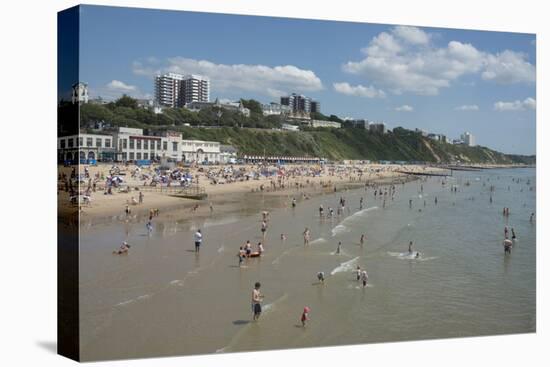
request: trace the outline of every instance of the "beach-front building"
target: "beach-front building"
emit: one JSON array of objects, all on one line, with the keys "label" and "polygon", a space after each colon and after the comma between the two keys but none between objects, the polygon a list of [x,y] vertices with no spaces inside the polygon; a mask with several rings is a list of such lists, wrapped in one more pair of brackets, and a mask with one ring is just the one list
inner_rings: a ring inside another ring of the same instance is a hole
[{"label": "beach-front building", "polygon": [[57,142],[58,154],[58,162],[73,162],[77,160],[81,162],[114,159],[115,157],[115,148],[113,145],[113,137],[109,135],[91,134],[80,134],[68,136],[59,137]]},{"label": "beach-front building", "polygon": [[187,162],[194,162],[203,163],[207,162],[211,163],[220,162],[220,143],[211,141],[191,140],[181,140],[182,151],[182,161]]},{"label": "beach-front building", "polygon": [[220,144],[220,147],[219,162],[225,164],[231,164],[236,162],[238,154],[238,149],[231,145],[226,145]]},{"label": "beach-front building", "polygon": [[120,127],[109,135],[81,133],[77,135],[58,137],[58,162],[73,162],[78,161],[82,163],[88,163],[96,161],[134,161],[146,163],[152,160],[158,161],[164,159],[176,162],[220,162],[220,143],[212,141],[190,140],[184,140],[181,133],[169,131],[158,133],[145,134],[143,129],[137,128]]}]

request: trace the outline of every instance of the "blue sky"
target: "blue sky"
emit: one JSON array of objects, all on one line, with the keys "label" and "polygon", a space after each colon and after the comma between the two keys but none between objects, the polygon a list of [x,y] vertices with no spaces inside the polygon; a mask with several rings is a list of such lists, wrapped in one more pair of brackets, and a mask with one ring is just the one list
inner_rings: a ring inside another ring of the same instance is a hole
[{"label": "blue sky", "polygon": [[211,78],[211,98],[230,99],[253,98],[263,102],[278,101],[278,95],[294,92],[305,94],[320,101],[322,113],[386,122],[389,127],[420,128],[456,139],[463,131],[471,131],[478,144],[509,153],[535,154],[535,82],[535,35],[525,34],[341,22],[306,20],[108,7],[81,6],[80,80],[89,83],[90,95],[113,99],[124,93],[141,98],[153,97],[153,75],[159,72],[199,73]]}]

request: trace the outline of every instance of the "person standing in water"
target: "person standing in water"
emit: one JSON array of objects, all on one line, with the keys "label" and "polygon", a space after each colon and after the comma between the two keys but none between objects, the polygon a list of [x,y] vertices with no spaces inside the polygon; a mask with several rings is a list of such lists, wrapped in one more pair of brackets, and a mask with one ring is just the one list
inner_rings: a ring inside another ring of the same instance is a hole
[{"label": "person standing in water", "polygon": [[514,230],[515,229],[511,228],[511,239],[514,240],[516,239],[516,235]]},{"label": "person standing in water", "polygon": [[362,270],[360,266],[357,266],[356,271],[356,280],[359,281],[361,280],[362,272]]},{"label": "person standing in water", "polygon": [[322,218],[324,213],[324,209],[322,203],[319,208],[319,212],[320,218]]},{"label": "person standing in water", "polygon": [[309,245],[310,239],[310,230],[306,227],[303,233],[304,243],[305,246]]},{"label": "person standing in water", "polygon": [[200,229],[198,229],[197,232],[196,231],[194,235],[195,251],[197,253],[199,253],[202,242],[203,237]]},{"label": "person standing in water", "polygon": [[360,200],[359,205],[359,209],[362,210],[363,206],[363,197],[361,197]]},{"label": "person standing in water", "polygon": [[309,307],[305,306],[301,318],[301,322],[303,327],[307,327],[306,326],[307,321],[309,321],[309,317],[308,315],[310,311]]},{"label": "person standing in water", "polygon": [[264,241],[266,237],[267,226],[267,223],[265,219],[262,222],[261,227],[262,237]]},{"label": "person standing in water", "polygon": [[363,270],[361,273],[361,279],[364,289],[367,285],[368,279],[368,275],[366,270]]},{"label": "person standing in water", "polygon": [[297,203],[296,200],[296,198],[293,198],[292,201],[292,205],[291,203],[293,209],[294,208],[295,208]]},{"label": "person standing in water", "polygon": [[261,294],[260,289],[261,285],[260,282],[256,282],[254,288],[252,292],[252,298],[253,320],[256,321],[258,320],[260,316],[262,311],[261,304],[263,301],[264,296]]},{"label": "person standing in water", "polygon": [[408,246],[408,250],[409,254],[412,254],[413,250],[412,249],[413,245],[413,241],[410,241]]},{"label": "person standing in water", "polygon": [[363,246],[364,244],[365,236],[363,233],[360,238],[360,246]]},{"label": "person standing in water", "polygon": [[325,277],[325,273],[322,271],[317,273],[317,277],[320,283],[324,283]]},{"label": "person standing in water", "polygon": [[336,254],[340,254],[341,250],[341,241],[339,241],[338,244],[336,251]]},{"label": "person standing in water", "polygon": [[505,254],[511,254],[511,250],[513,243],[510,239],[505,239],[503,242],[503,243]]}]

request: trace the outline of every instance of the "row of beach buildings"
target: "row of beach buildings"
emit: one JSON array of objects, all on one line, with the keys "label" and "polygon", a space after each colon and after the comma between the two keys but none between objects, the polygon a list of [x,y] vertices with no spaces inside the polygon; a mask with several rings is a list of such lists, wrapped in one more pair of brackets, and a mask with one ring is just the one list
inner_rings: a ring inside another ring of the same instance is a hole
[{"label": "row of beach buildings", "polygon": [[94,163],[98,161],[106,161],[119,162],[132,161],[145,164],[155,161],[167,160],[177,162],[222,163],[233,163],[237,157],[237,151],[233,146],[224,145],[214,141],[190,140],[182,138],[182,133],[167,131],[161,133],[155,132],[146,132],[142,129],[138,128],[119,127],[116,131],[96,133],[83,133],[67,136],[58,137],[57,147],[58,153],[58,162],[72,164],[76,162],[85,163]]}]

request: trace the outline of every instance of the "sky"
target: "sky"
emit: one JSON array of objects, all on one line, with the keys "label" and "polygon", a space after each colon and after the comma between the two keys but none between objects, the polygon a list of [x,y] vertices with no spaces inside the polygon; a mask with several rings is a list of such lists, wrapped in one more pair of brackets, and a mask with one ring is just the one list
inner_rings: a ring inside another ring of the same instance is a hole
[{"label": "sky", "polygon": [[344,22],[110,7],[80,6],[80,80],[89,84],[90,98],[116,99],[124,93],[137,98],[153,98],[153,77],[159,73],[172,72],[202,74],[211,79],[211,99],[255,99],[263,103],[278,102],[280,96],[296,92],[320,101],[322,114],[385,122],[390,129],[399,126],[410,129],[419,128],[432,133],[444,134],[452,140],[467,130],[474,135],[477,144],[507,153],[535,154],[536,112],[536,35],[527,34]]}]

